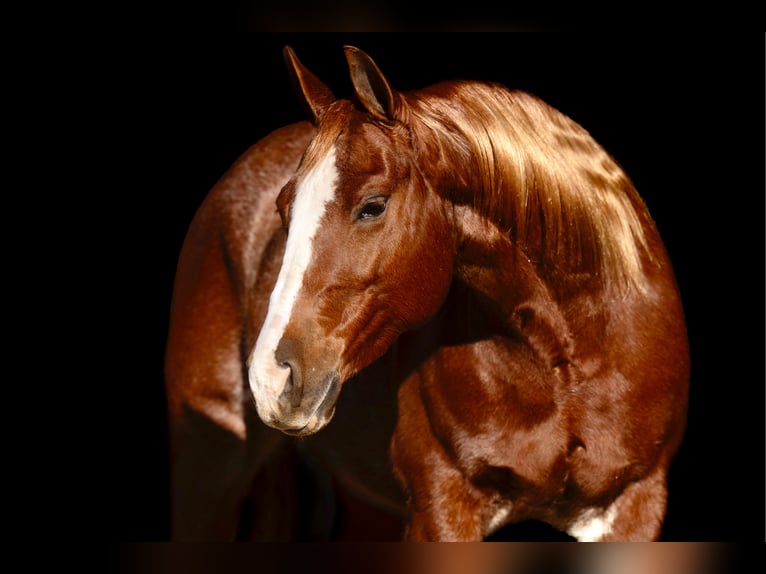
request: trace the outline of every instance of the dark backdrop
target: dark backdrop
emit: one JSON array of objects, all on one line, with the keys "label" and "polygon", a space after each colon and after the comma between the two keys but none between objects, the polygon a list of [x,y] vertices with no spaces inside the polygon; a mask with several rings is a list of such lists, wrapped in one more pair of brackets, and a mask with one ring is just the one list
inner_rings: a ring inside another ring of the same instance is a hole
[{"label": "dark backdrop", "polygon": [[90,479],[104,513],[96,534],[123,541],[165,540],[167,536],[167,448],[161,366],[175,263],[190,219],[210,188],[243,150],[275,128],[304,118],[285,73],[281,50],[289,42],[305,64],[341,97],[351,93],[342,46],[351,43],[368,52],[397,89],[412,89],[450,78],[493,80],[538,95],[582,124],[626,169],[654,216],[674,263],[687,314],[692,358],[691,397],[687,437],[671,472],[669,507],[664,537],[671,540],[764,540],[764,323],[763,36],[743,37],[561,34],[346,34],[281,34],[146,41],[140,40],[112,53],[89,74],[90,96],[97,107],[94,153],[104,161],[105,173],[96,183],[99,201],[95,242],[106,243],[120,261],[107,280],[118,285],[118,301],[104,311],[108,323],[126,336],[110,339],[110,361],[98,383],[109,388],[107,448],[94,455],[100,468],[105,455],[112,463]]}]

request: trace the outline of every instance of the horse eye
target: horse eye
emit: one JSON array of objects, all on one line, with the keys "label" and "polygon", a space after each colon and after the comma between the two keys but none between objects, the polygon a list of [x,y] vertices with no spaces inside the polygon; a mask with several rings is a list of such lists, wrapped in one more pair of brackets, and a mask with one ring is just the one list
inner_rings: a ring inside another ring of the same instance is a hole
[{"label": "horse eye", "polygon": [[367,200],[358,212],[356,218],[359,220],[366,220],[378,217],[385,211],[387,205],[388,199],[387,197],[374,197]]}]

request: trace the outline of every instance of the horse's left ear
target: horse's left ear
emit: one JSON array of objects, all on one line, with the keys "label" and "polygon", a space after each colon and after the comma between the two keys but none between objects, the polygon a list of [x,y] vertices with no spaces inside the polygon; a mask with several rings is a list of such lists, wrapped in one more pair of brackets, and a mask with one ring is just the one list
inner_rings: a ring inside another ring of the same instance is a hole
[{"label": "horse's left ear", "polygon": [[300,62],[291,47],[285,46],[283,52],[289,75],[296,92],[301,98],[301,102],[310,114],[316,125],[324,112],[335,99],[332,91]]},{"label": "horse's left ear", "polygon": [[367,111],[374,117],[392,124],[396,118],[396,104],[395,95],[388,82],[373,60],[361,50],[352,46],[345,46],[344,50],[349,67],[352,84],[359,99]]}]

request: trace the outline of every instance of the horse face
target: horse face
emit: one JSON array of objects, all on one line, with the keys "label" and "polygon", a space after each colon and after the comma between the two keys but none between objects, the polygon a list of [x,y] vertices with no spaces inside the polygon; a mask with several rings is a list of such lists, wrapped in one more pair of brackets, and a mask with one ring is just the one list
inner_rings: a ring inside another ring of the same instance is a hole
[{"label": "horse face", "polygon": [[249,375],[259,415],[265,423],[290,434],[308,435],[321,429],[331,420],[343,382],[386,352],[399,334],[430,319],[442,304],[451,281],[454,246],[448,208],[421,176],[401,129],[370,123],[362,113],[339,107],[338,113],[350,114],[357,122],[344,122],[340,129],[331,118],[322,123],[295,177],[283,188],[277,203],[288,233],[282,266],[271,297],[266,319],[251,357]]}]

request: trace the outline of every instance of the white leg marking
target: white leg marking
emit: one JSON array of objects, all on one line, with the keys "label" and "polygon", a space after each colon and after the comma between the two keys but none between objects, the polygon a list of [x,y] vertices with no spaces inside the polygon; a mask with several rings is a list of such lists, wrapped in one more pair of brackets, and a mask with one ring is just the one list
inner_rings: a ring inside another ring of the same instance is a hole
[{"label": "white leg marking", "polygon": [[600,540],[605,536],[611,532],[612,525],[617,515],[616,503],[605,510],[594,508],[586,509],[568,529],[567,532],[579,541],[584,542],[592,542]]},{"label": "white leg marking", "polygon": [[495,513],[491,519],[487,528],[488,532],[491,533],[500,527],[504,525],[511,512],[511,505],[505,507],[499,508]]},{"label": "white leg marking", "polygon": [[254,349],[249,370],[249,381],[260,417],[267,419],[276,409],[276,402],[284,387],[289,371],[279,366],[275,359],[275,352],[290,318],[293,306],[300,290],[305,272],[309,265],[312,253],[312,242],[327,204],[334,198],[337,175],[335,164],[335,149],[333,149],[298,183],[291,213],[291,221],[282,264],[275,286],[270,297],[269,309]]}]

